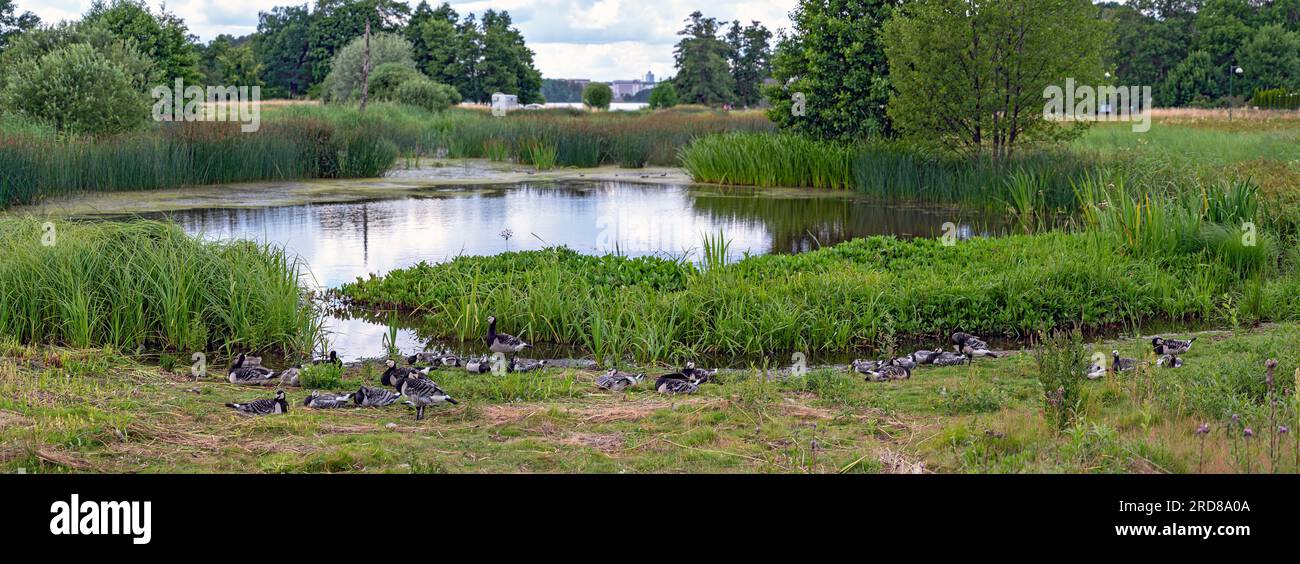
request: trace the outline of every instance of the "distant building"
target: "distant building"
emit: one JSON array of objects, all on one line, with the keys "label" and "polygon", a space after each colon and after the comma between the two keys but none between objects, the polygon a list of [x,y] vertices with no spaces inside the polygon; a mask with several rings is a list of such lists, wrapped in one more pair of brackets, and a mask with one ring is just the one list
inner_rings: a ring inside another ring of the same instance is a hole
[{"label": "distant building", "polygon": [[652,72],[647,72],[644,79],[626,80],[617,80],[609,83],[615,99],[631,98],[644,91],[654,88],[655,84],[655,77]]}]

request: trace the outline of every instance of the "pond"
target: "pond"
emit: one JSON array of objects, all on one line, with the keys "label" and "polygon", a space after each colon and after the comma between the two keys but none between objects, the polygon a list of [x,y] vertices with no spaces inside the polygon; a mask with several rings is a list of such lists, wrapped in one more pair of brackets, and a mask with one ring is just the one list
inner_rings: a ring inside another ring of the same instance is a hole
[{"label": "pond", "polygon": [[[738,260],[747,254],[800,253],[863,236],[937,237],[944,233],[944,223],[960,237],[996,235],[1006,231],[1007,220],[986,210],[964,210],[956,207],[879,203],[851,193],[812,193],[805,191],[610,182],[561,181],[482,186],[436,186],[413,191],[405,197],[359,202],[301,205],[269,208],[201,209],[171,212],[165,215],[192,234],[214,240],[249,239],[281,245],[305,261],[318,288],[333,288],[369,274],[380,274],[424,261],[436,263],[462,255],[485,255],[562,245],[590,255],[617,252],[630,256],[656,255],[697,260],[703,235],[721,232],[730,241],[729,260]],[[389,328],[371,316],[336,315],[328,321],[332,345],[346,359],[378,356]],[[414,324],[402,322],[397,341],[404,351],[419,350],[427,344]]]}]

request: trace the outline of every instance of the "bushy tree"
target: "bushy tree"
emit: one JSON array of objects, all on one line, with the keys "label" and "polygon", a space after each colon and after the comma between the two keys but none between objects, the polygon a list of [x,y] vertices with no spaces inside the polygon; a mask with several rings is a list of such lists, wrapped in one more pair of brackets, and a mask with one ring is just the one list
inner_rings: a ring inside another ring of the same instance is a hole
[{"label": "bushy tree", "polygon": [[608,84],[592,82],[583,90],[583,103],[589,107],[602,110],[608,110],[613,98],[613,94],[612,90]]},{"label": "bushy tree", "polygon": [[268,88],[266,95],[272,97],[296,97],[305,95],[313,82],[309,57],[309,34],[312,17],[305,4],[300,6],[277,7],[268,12],[260,12],[257,33],[254,38],[253,48],[260,65],[261,77]]},{"label": "bushy tree", "polygon": [[1163,100],[1172,106],[1185,106],[1195,102],[1199,105],[1207,104],[1215,99],[1219,81],[1218,68],[1209,54],[1203,51],[1194,51],[1171,71],[1161,87]]},{"label": "bushy tree", "polygon": [[677,73],[675,79],[678,92],[684,102],[695,104],[717,105],[734,103],[736,99],[736,87],[728,63],[732,51],[726,42],[718,37],[720,26],[715,18],[705,17],[697,10],[686,21],[686,27],[677,33],[682,38],[675,47],[674,54]]},{"label": "bushy tree", "polygon": [[779,84],[764,90],[773,107],[767,115],[782,128],[823,138],[856,139],[889,133],[891,129],[885,110],[890,90],[889,69],[879,31],[892,14],[900,0],[802,0],[792,14],[793,33],[779,39],[773,62],[773,77]]},{"label": "bushy tree", "polygon": [[665,81],[656,85],[649,96],[649,107],[653,109],[663,109],[675,107],[679,102],[679,98],[676,90],[671,81]]},{"label": "bushy tree", "polygon": [[426,78],[411,79],[397,86],[393,93],[392,99],[400,103],[416,106],[432,111],[443,111],[461,101],[460,94],[451,86],[436,83]]},{"label": "bushy tree", "polygon": [[459,16],[448,4],[444,3],[425,18],[418,23],[412,21],[412,28],[421,38],[419,43],[413,43],[418,67],[434,81],[445,84],[456,84],[462,77],[458,75],[457,58],[460,40],[457,28]]},{"label": "bushy tree", "polygon": [[63,22],[52,27],[35,29],[14,37],[9,48],[0,54],[0,83],[11,72],[52,52],[79,44],[89,45],[99,54],[124,73],[131,80],[132,88],[143,94],[150,86],[164,81],[155,61],[140,51],[135,40],[118,36],[109,30],[101,23],[84,22]]},{"label": "bushy tree", "polygon": [[412,65],[401,63],[385,63],[375,67],[371,72],[369,78],[369,93],[372,98],[378,100],[391,100],[399,86],[406,82],[414,80],[427,80],[427,78]]},{"label": "bushy tree", "polygon": [[249,37],[235,38],[224,34],[217,37],[201,50],[201,69],[206,80],[210,84],[249,86],[262,86],[261,73],[261,64],[254,53]]},{"label": "bushy tree", "polygon": [[311,14],[308,36],[308,49],[307,58],[313,82],[319,83],[328,77],[339,52],[364,33],[368,21],[374,33],[401,33],[410,15],[410,6],[404,2],[396,0],[317,0],[314,10]]},{"label": "bushy tree", "polygon": [[122,70],[88,44],[78,43],[57,49],[34,60],[26,60],[6,75],[4,83],[0,88],[0,103],[9,111],[50,124],[61,132],[95,135],[125,132],[141,126],[149,115],[149,102]]},{"label": "bushy tree", "polygon": [[1260,28],[1239,52],[1238,61],[1243,70],[1242,79],[1236,85],[1236,95],[1248,95],[1257,90],[1278,88],[1291,89],[1300,89],[1300,33],[1287,31],[1281,24],[1270,24]]},{"label": "bushy tree", "polygon": [[166,11],[152,12],[142,0],[97,0],[83,18],[82,23],[100,26],[124,40],[134,41],[139,51],[154,60],[160,75],[160,82],[170,82],[174,79],[181,78],[188,82],[199,83],[203,78],[199,69],[199,52],[184,22],[178,17]]},{"label": "bushy tree", "polygon": [[5,49],[11,37],[37,27],[40,23],[40,19],[30,11],[17,12],[13,0],[0,0],[0,53]]},{"label": "bushy tree", "polygon": [[517,95],[520,103],[527,104],[535,103],[540,100],[542,83],[540,73],[534,66],[534,52],[526,46],[522,35],[513,25],[509,13],[489,10],[484,13],[482,21],[483,31],[483,58],[480,64],[483,90],[489,95],[498,92]]},{"label": "bushy tree", "polygon": [[734,84],[737,103],[747,106],[755,106],[763,100],[762,89],[763,81],[771,76],[771,32],[759,22],[754,21],[748,26],[742,27],[738,21],[733,21],[726,37],[726,41],[730,50],[730,59],[731,73]]},{"label": "bushy tree", "polygon": [[[358,37],[339,51],[331,64],[332,69],[323,84],[324,91],[323,96],[330,102],[348,102],[360,95],[362,80],[362,70],[365,53],[365,37]],[[373,70],[384,64],[396,64],[414,69],[411,46],[402,36],[394,33],[377,33],[370,38],[370,65]]]},{"label": "bushy tree", "polygon": [[994,0],[973,6],[965,0],[913,0],[885,25],[884,40],[893,92],[888,105],[889,116],[900,132],[918,141],[937,143],[947,148],[968,153],[987,153],[998,159],[1011,156],[1017,144],[1033,138],[1063,139],[1079,130],[1044,118],[1044,93],[1049,86],[1064,87],[1069,77],[1084,85],[1100,83],[1102,48],[1107,30],[1091,0]]}]

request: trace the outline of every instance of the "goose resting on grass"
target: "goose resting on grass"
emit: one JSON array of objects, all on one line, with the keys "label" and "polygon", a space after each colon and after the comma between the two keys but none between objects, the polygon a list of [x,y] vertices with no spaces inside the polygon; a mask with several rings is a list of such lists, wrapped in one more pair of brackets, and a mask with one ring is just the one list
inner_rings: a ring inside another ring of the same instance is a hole
[{"label": "goose resting on grass", "polygon": [[408,399],[403,403],[416,407],[416,420],[422,420],[425,407],[444,403],[459,404],[456,400],[452,398],[435,383],[426,379],[408,377],[402,374],[396,381],[396,388],[400,394]]},{"label": "goose resting on grass", "polygon": [[1111,372],[1130,371],[1135,370],[1138,364],[1137,360],[1129,358],[1121,358],[1118,350],[1112,350],[1112,361]]},{"label": "goose resting on grass", "polygon": [[1188,340],[1181,340],[1165,339],[1159,336],[1155,336],[1152,340],[1153,349],[1158,349],[1163,348],[1163,352],[1156,351],[1156,354],[1162,354],[1180,355],[1188,352],[1198,337],[1194,337]]},{"label": "goose resting on grass", "polygon": [[712,370],[697,368],[693,361],[688,361],[686,366],[679,372],[688,378],[698,380],[698,383],[703,383],[712,382],[717,383],[715,379],[718,371],[716,369]]},{"label": "goose resting on grass", "polygon": [[466,370],[472,373],[479,374],[490,372],[491,368],[491,363],[489,357],[485,356],[478,358],[469,360],[465,365]]},{"label": "goose resting on grass", "polygon": [[1107,368],[1104,361],[1090,365],[1085,371],[1085,376],[1091,380],[1101,379],[1107,372]]},{"label": "goose resting on grass", "polygon": [[429,368],[424,368],[420,369],[409,367],[398,367],[395,361],[390,359],[386,361],[387,369],[381,377],[381,385],[396,387],[396,381],[400,378],[422,378],[428,376]]},{"label": "goose resting on grass", "polygon": [[867,373],[867,380],[870,381],[880,382],[909,379],[911,374],[910,369],[900,365],[891,363],[876,370]]},{"label": "goose resting on grass", "polygon": [[610,369],[607,373],[597,378],[595,383],[598,388],[611,391],[618,392],[637,385],[645,378],[645,373],[640,373],[636,374],[620,372],[616,369]]},{"label": "goose resting on grass", "polygon": [[289,409],[289,405],[285,398],[285,394],[283,390],[277,390],[276,394],[274,399],[260,399],[245,403],[227,403],[226,406],[234,409],[241,414],[252,415],[261,415],[280,414],[287,413]]},{"label": "goose resting on grass", "polygon": [[489,325],[487,333],[484,340],[491,352],[504,354],[508,353],[513,355],[527,348],[531,348],[530,344],[517,337],[503,333],[497,333],[496,328],[496,318],[493,316],[488,316]]},{"label": "goose resting on grass", "polygon": [[363,385],[351,396],[355,404],[362,407],[384,407],[395,403],[400,397],[400,393],[381,388],[373,388]]},{"label": "goose resting on grass", "polygon": [[274,378],[275,374],[272,370],[258,366],[246,366],[247,359],[247,355],[241,353],[234,363],[231,366],[228,375],[228,381],[233,384],[252,385],[263,385]]},{"label": "goose resting on grass", "polygon": [[508,366],[508,372],[530,372],[544,368],[546,364],[546,360],[518,359],[512,358]]},{"label": "goose resting on grass", "polygon": [[1155,346],[1155,354],[1159,356],[1156,362],[1157,366],[1168,368],[1178,368],[1182,367],[1183,363],[1182,359],[1177,354],[1169,352],[1164,344]]},{"label": "goose resting on grass", "polygon": [[989,345],[981,339],[973,335],[962,332],[957,332],[952,335],[951,339],[954,344],[955,351],[968,356],[968,362],[973,362],[973,358],[977,356],[986,356],[992,358],[998,358],[998,355],[990,350]]},{"label": "goose resting on grass", "polygon": [[330,409],[348,407],[352,404],[353,398],[353,394],[349,393],[344,394],[328,393],[313,390],[303,401],[304,407],[316,409]]},{"label": "goose resting on grass", "polygon": [[884,364],[881,361],[858,359],[849,364],[852,370],[858,373],[866,375],[879,369]]},{"label": "goose resting on grass", "polygon": [[659,393],[672,394],[692,394],[698,391],[699,387],[700,381],[686,376],[680,373],[674,373],[660,376],[655,383],[655,388]]},{"label": "goose resting on grass", "polygon": [[954,366],[969,363],[969,358],[967,355],[944,351],[940,349],[936,349],[932,358],[930,364],[937,366]]},{"label": "goose resting on grass", "polygon": [[910,355],[918,365],[925,365],[932,364],[935,357],[938,356],[939,352],[927,350],[918,350]]}]

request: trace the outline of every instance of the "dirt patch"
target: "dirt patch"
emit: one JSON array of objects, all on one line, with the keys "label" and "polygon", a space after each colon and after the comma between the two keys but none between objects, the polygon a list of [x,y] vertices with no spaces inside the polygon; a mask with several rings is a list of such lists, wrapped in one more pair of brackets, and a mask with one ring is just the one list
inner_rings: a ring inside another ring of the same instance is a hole
[{"label": "dirt patch", "polygon": [[569,435],[559,442],[564,444],[589,447],[603,452],[609,454],[622,450],[626,443],[622,433],[574,433]]},{"label": "dirt patch", "polygon": [[[560,408],[564,413],[585,423],[603,423],[615,421],[631,421],[641,419],[658,410],[672,407],[673,403],[658,401],[647,401],[649,402],[622,403],[594,406]],[[538,404],[528,405],[488,405],[483,408],[484,419],[491,425],[499,425],[518,422],[537,414],[547,412],[553,406]]]}]

